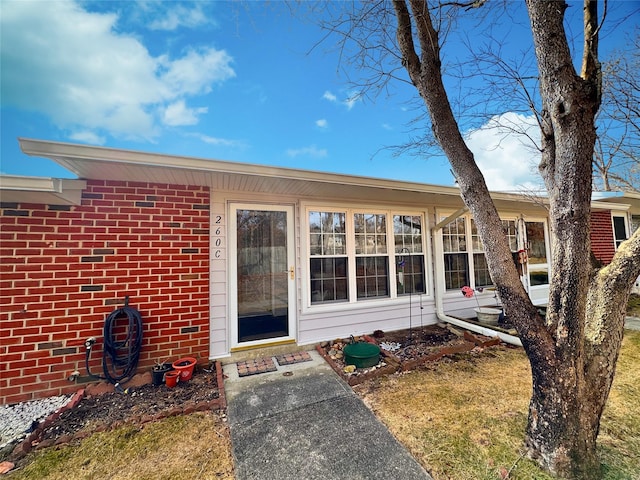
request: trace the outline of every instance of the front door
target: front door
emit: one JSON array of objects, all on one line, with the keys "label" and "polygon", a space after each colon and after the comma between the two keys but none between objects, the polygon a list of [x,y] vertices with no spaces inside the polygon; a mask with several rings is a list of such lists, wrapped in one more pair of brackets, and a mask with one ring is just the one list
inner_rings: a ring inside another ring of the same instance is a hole
[{"label": "front door", "polygon": [[232,302],[235,302],[231,318],[234,323],[232,330],[232,345],[236,347],[295,338],[295,299],[294,280],[295,276],[292,220],[293,216],[293,208],[289,206],[257,205],[234,204],[231,209],[231,232],[235,232],[235,241],[231,245],[235,252],[235,278],[232,278]]}]

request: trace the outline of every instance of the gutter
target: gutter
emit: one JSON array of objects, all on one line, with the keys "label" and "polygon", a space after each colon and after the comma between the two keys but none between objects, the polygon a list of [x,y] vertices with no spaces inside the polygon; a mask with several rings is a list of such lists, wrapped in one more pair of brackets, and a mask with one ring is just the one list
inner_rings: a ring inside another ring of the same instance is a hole
[{"label": "gutter", "polygon": [[[444,287],[442,282],[435,281],[435,297],[436,315],[439,320],[489,337],[497,337],[502,341],[511,345],[522,346],[521,340],[518,337],[481,326],[456,318],[446,315],[444,311],[443,304]],[[432,238],[434,239],[435,257],[435,279],[444,278],[444,272],[442,272],[442,263],[437,259],[442,258],[443,254],[442,237],[435,234],[443,227],[443,222],[439,222],[432,230]],[[453,215],[459,216],[465,213],[466,209],[461,209]],[[453,219],[449,216],[444,224],[448,223]]]},{"label": "gutter", "polygon": [[436,301],[436,314],[439,320],[449,323],[468,330],[473,331],[482,335],[492,337],[497,337],[502,341],[509,344],[522,347],[522,344],[519,338],[514,336],[493,330],[489,328],[476,325],[447,315],[443,312],[441,302]]}]

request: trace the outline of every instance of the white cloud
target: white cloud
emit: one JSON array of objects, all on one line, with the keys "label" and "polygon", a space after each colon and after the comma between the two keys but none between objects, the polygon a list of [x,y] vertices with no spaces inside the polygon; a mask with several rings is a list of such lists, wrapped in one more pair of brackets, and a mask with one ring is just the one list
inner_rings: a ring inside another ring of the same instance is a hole
[{"label": "white cloud", "polygon": [[168,7],[163,13],[163,17],[155,19],[148,24],[148,28],[152,30],[160,30],[171,31],[181,27],[193,28],[208,23],[208,19],[202,10],[202,5],[198,3],[191,9],[187,8],[183,5],[177,4],[160,2],[160,6],[168,5]]},{"label": "white cloud", "polygon": [[336,102],[337,100],[337,96],[332,93],[328,91],[325,91],[322,98],[331,102]]},{"label": "white cloud", "polygon": [[0,48],[2,62],[1,79],[3,104],[43,113],[58,127],[80,132],[98,131],[117,137],[149,139],[159,135],[164,114],[171,105],[184,98],[209,92],[214,84],[223,82],[236,74],[231,67],[232,59],[225,51],[209,48],[191,49],[178,59],[165,55],[154,57],[138,37],[120,32],[117,27],[118,18],[116,14],[92,13],[85,11],[80,5],[69,0],[60,0],[52,2],[3,1],[1,21],[2,37]]},{"label": "white cloud", "polygon": [[340,101],[336,95],[329,91],[325,91],[322,98],[332,103],[338,103],[346,106],[348,110],[351,110],[356,103],[362,99],[362,93],[357,91],[355,92],[350,92],[345,99]]},{"label": "white cloud", "polygon": [[304,156],[318,158],[323,158],[327,156],[327,149],[318,149],[315,145],[311,145],[311,146],[294,149],[288,149],[286,152],[288,156],[293,157]]},{"label": "white cloud", "polygon": [[196,133],[197,134],[189,134],[189,136],[193,136],[199,139],[205,143],[216,146],[235,147],[240,147],[244,146],[242,142],[235,140],[221,138],[209,136],[204,134],[200,134]]},{"label": "white cloud", "polygon": [[188,108],[186,105],[184,100],[179,100],[167,106],[163,115],[163,124],[171,126],[177,126],[194,125],[198,123],[198,115],[207,113],[208,109],[207,107],[193,108]]},{"label": "white cloud", "polygon": [[191,48],[184,57],[171,61],[165,57],[161,57],[161,65],[167,69],[161,77],[164,84],[173,91],[183,94],[192,94],[209,93],[212,83],[221,82],[234,77],[235,73],[231,66],[232,58],[223,50],[217,50],[210,48],[203,48],[198,51]]},{"label": "white cloud", "polygon": [[86,131],[80,131],[74,132],[69,135],[69,139],[80,142],[95,145],[104,145],[106,142],[106,137],[99,135],[94,132],[84,130]]},{"label": "white cloud", "polygon": [[361,92],[354,92],[349,94],[349,96],[345,99],[343,103],[347,106],[348,110],[351,110],[356,103],[362,99],[362,95]]},{"label": "white cloud", "polygon": [[[539,190],[543,184],[542,180],[537,170],[540,154],[534,148],[532,141],[538,143],[540,136],[539,130],[534,117],[508,112],[492,119],[480,128],[467,133],[466,138],[467,144],[474,154],[477,163],[484,176],[490,190],[499,191],[506,191]],[[532,140],[522,135],[517,135],[514,131],[526,133]]]},{"label": "white cloud", "polygon": [[321,129],[325,129],[328,128],[328,121],[325,119],[320,119],[315,121],[315,123],[317,127]]}]

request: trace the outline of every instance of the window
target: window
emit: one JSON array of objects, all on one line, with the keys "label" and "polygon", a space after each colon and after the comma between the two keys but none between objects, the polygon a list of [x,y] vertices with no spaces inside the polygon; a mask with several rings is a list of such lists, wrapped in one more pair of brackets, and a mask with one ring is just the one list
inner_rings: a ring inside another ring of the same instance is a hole
[{"label": "window", "polygon": [[386,231],[386,215],[381,214],[354,213],[354,219],[357,298],[385,297],[389,295],[388,266]]},{"label": "window", "polygon": [[392,212],[371,212],[354,210],[334,211],[309,210],[308,214],[309,224],[309,251],[310,301],[312,305],[340,302],[355,302],[378,298],[389,298],[418,293],[426,293],[423,227],[423,215],[403,215]]},{"label": "window", "polygon": [[422,235],[422,217],[413,215],[393,215],[395,263],[396,267],[396,287],[398,295],[425,293],[424,259]]},{"label": "window", "polygon": [[507,238],[511,252],[517,252],[518,248],[517,241],[517,229],[515,220],[502,220],[503,230]]},{"label": "window", "polygon": [[[468,285],[475,287],[485,287],[493,284],[489,271],[483,245],[478,232],[474,218],[461,216],[443,227],[442,232],[444,259],[445,286],[446,290],[456,290]],[[502,220],[503,230],[507,238],[510,248],[513,252],[517,251],[517,233],[515,220]],[[441,220],[447,217],[442,215]]]},{"label": "window", "polygon": [[473,218],[471,218],[471,233],[473,253],[473,266],[475,287],[483,287],[492,285],[493,282],[490,276],[487,262],[482,242],[479,236],[475,222]]},{"label": "window", "polygon": [[311,211],[309,215],[311,297],[311,303],[320,303],[344,301],[348,300],[348,266],[346,250],[345,212],[315,212]]},{"label": "window", "polygon": [[549,284],[549,266],[547,256],[544,222],[525,221],[527,238],[528,256],[528,261],[529,281],[531,287],[537,286],[541,286]]},{"label": "window", "polygon": [[616,250],[623,241],[627,239],[626,221],[624,216],[613,216],[613,226],[614,232],[615,244]]},{"label": "window", "polygon": [[469,284],[469,266],[467,250],[466,222],[464,217],[459,217],[443,227],[442,231],[443,239],[445,271],[445,285],[447,290],[452,289],[458,289]]}]

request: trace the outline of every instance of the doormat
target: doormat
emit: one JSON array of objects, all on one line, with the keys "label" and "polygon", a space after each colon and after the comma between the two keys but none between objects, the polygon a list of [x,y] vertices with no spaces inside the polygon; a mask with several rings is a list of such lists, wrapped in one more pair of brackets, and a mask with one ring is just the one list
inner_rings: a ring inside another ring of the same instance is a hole
[{"label": "doormat", "polygon": [[304,362],[307,361],[311,361],[312,359],[310,355],[306,350],[302,352],[297,352],[288,354],[280,355],[275,357],[279,365],[281,366]]},{"label": "doormat", "polygon": [[241,377],[263,373],[276,371],[277,369],[274,363],[272,358],[260,358],[256,359],[238,362],[236,365],[239,377]]}]

